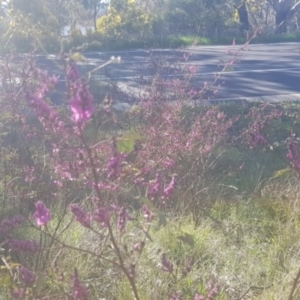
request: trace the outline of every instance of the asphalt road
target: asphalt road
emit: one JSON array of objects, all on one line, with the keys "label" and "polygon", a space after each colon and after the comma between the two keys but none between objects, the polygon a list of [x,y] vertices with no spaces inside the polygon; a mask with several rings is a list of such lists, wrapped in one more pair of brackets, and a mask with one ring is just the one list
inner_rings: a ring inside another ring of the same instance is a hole
[{"label": "asphalt road", "polygon": [[[235,56],[235,62],[231,65],[232,69],[223,73],[215,85],[220,85],[216,99],[257,98],[263,97],[270,100],[275,99],[300,99],[300,43],[287,43],[283,44],[250,45],[245,49],[239,51],[234,57],[232,53],[240,49],[242,45],[228,46],[195,46],[179,50],[142,50],[111,52],[95,52],[85,53],[86,61],[79,64],[83,72],[88,72],[109,60],[111,56],[120,56],[122,61],[118,64],[111,64],[94,72],[91,80],[102,81],[114,80],[124,92],[129,90],[137,93],[145,87],[145,83],[150,80],[159,71],[162,77],[169,79],[180,77],[184,68],[193,67],[195,71],[192,82],[193,86],[198,89],[202,88],[205,82],[212,83],[215,79],[215,75],[221,71],[225,64],[231,61]],[[51,56],[39,56],[37,60],[40,66],[60,76],[61,87],[64,85],[64,79],[57,65],[57,57]]]}]

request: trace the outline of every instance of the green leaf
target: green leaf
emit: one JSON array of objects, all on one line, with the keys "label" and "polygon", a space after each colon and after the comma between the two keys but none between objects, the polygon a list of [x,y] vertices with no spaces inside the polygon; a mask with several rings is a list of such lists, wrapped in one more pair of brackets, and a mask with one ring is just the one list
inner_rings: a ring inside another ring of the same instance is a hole
[{"label": "green leaf", "polygon": [[152,239],[148,232],[146,232],[143,228],[143,231],[146,237],[152,242],[154,241]]},{"label": "green leaf", "polygon": [[6,272],[6,273],[0,276],[0,287],[11,287],[13,284],[12,279],[11,281],[11,277],[9,273],[10,272]]},{"label": "green leaf", "polygon": [[194,247],[194,239],[192,235],[185,233],[184,235],[176,237],[184,243],[187,244],[192,247],[193,245]]},{"label": "green leaf", "polygon": [[292,174],[293,170],[290,168],[285,168],[287,169],[282,169],[275,172],[273,176],[273,178],[280,178],[284,177],[285,178],[291,174]]},{"label": "green leaf", "polygon": [[158,222],[157,229],[161,229],[159,228],[164,227],[167,225],[167,219],[165,214],[161,213],[159,213],[158,216]]},{"label": "green leaf", "polygon": [[82,54],[78,52],[76,52],[71,55],[71,59],[75,61],[86,61],[86,57]]},{"label": "green leaf", "polygon": [[229,66],[226,66],[223,71],[226,72],[230,72],[234,71],[234,68]]},{"label": "green leaf", "polygon": [[140,135],[137,133],[130,133],[126,135],[125,134],[122,138],[118,138],[116,144],[117,142],[117,147],[119,152],[128,153],[132,152],[134,150],[135,142],[138,140],[140,140]]},{"label": "green leaf", "polygon": [[152,202],[147,198],[145,197],[141,197],[140,199],[142,202],[143,203],[147,205],[149,209],[154,210],[154,206]]},{"label": "green leaf", "polygon": [[[40,274],[37,278],[35,285],[35,289],[38,291],[41,291],[45,285],[45,276],[43,276]],[[50,281],[53,282],[53,280]],[[53,273],[54,275],[54,272]]]}]

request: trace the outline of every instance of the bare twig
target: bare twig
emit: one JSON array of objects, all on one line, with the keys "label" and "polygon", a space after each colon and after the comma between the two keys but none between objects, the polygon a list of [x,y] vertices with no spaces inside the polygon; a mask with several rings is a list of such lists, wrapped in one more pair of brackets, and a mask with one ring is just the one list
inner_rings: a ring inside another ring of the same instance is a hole
[{"label": "bare twig", "polygon": [[288,300],[293,300],[294,294],[296,290],[297,286],[299,282],[300,276],[300,267],[298,271],[298,272],[294,280],[292,288],[289,295]]},{"label": "bare twig", "polygon": [[241,300],[250,292],[248,291],[255,290],[264,290],[268,289],[274,285],[268,285],[270,286],[262,287],[254,286],[250,286],[242,296],[237,299],[237,300]]}]

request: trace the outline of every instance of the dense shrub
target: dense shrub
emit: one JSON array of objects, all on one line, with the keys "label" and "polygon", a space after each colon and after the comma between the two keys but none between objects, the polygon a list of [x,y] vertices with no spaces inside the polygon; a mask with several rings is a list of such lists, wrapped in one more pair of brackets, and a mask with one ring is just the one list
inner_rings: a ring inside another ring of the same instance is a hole
[{"label": "dense shrub", "polygon": [[[247,168],[260,172],[254,179],[259,186],[255,191],[255,197],[261,197],[263,189],[275,170],[280,174],[294,171],[299,174],[300,159],[297,142],[299,115],[299,107],[256,103],[238,107],[203,105],[193,105],[194,96],[204,97],[206,90],[216,90],[207,84],[199,91],[190,88],[190,75],[181,80],[166,80],[157,76],[138,104],[122,114],[122,124],[112,106],[113,102],[109,97],[98,103],[94,100],[87,78],[80,73],[73,56],[62,55],[61,59],[67,84],[65,106],[56,106],[47,99],[49,92],[56,87],[58,79],[37,67],[30,59],[22,62],[7,58],[1,65],[2,86],[0,124],[1,128],[0,145],[1,164],[0,173],[1,210],[0,221],[1,246],[4,252],[0,276],[1,296],[11,299],[95,299],[101,297],[112,299],[230,299],[237,294],[227,285],[234,286],[234,272],[242,268],[240,264],[226,275],[230,266],[226,253],[218,254],[223,260],[215,263],[217,249],[223,246],[241,260],[245,253],[261,264],[252,264],[260,273],[269,270],[268,276],[274,280],[275,276],[269,262],[265,263],[252,248],[257,244],[269,251],[278,236],[277,252],[282,256],[287,247],[284,243],[282,230],[278,223],[298,237],[298,218],[294,214],[292,223],[287,217],[293,210],[278,202],[270,209],[269,202],[263,201],[251,204],[251,218],[247,215],[245,202],[233,207],[230,203],[244,194],[228,193],[228,189],[238,191],[244,186],[233,181],[244,179],[252,190],[255,186],[250,184],[254,173],[247,173]],[[273,155],[264,168],[273,162],[266,173],[261,172],[260,165],[268,153]],[[249,277],[259,283],[268,281],[257,275]],[[215,200],[221,196],[227,201],[227,207]],[[251,229],[257,217],[259,234]],[[196,68],[183,66],[192,76]],[[289,164],[291,168],[286,171],[275,169]],[[242,241],[246,243],[248,249],[240,251]],[[283,291],[285,295],[291,291],[288,284]],[[200,276],[204,267],[208,270],[204,277]],[[243,273],[242,282],[250,284]],[[210,238],[218,231],[217,239]],[[201,234],[196,228],[202,224]],[[242,228],[240,218],[246,221]],[[224,223],[227,214],[230,218]],[[119,61],[112,58],[111,63]],[[227,64],[232,64],[234,57]]]},{"label": "dense shrub", "polygon": [[109,7],[108,14],[101,17],[97,20],[97,31],[101,34],[107,38],[127,40],[136,40],[145,38],[152,35],[152,16],[146,12],[141,9],[135,1],[128,1],[120,12],[116,7],[112,6]]}]

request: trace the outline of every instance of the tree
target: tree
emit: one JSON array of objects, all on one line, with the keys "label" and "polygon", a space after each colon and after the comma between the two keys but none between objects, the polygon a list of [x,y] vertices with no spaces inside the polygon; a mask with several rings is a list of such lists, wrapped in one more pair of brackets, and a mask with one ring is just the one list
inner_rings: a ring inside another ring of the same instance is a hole
[{"label": "tree", "polygon": [[[300,4],[300,1],[292,0],[267,0],[266,2],[259,0],[245,0],[247,5],[249,14],[255,22],[257,27],[258,23],[268,24],[267,19],[272,19],[273,25],[275,28],[275,33],[283,34],[288,32],[288,26],[296,12]],[[270,12],[269,7],[271,7],[271,14]],[[273,18],[269,18],[270,14]],[[275,21],[275,25],[274,23],[273,19]],[[260,22],[257,21],[260,20]]]},{"label": "tree", "polygon": [[57,18],[55,15],[54,4],[58,4],[58,0],[54,2],[49,0],[48,1],[34,0],[11,0],[8,2],[10,23],[9,29],[5,35],[18,49],[23,48],[29,50],[34,42],[37,41],[47,47],[51,45],[57,44],[60,33],[60,26]]},{"label": "tree", "polygon": [[165,18],[169,24],[170,31],[173,33],[177,33],[203,35],[211,36],[217,30],[221,32],[226,28],[226,23],[229,19],[233,9],[233,4],[230,8],[230,2],[232,5],[232,1],[208,0],[167,0],[164,19]]},{"label": "tree", "polygon": [[97,21],[98,32],[109,38],[115,38],[127,40],[137,39],[142,38],[149,37],[152,33],[152,16],[148,13],[141,9],[138,3],[134,0],[128,0],[123,1],[112,1],[110,6],[108,8],[108,14],[99,18]]},{"label": "tree", "polygon": [[237,9],[240,25],[240,32],[247,31],[250,29],[250,25],[249,21],[248,12],[246,5],[246,1],[244,1],[241,6],[236,7],[236,11]]},{"label": "tree", "polygon": [[274,9],[275,13],[276,33],[287,33],[287,31],[288,23],[294,15],[298,6],[300,5],[300,1],[296,2],[296,4],[294,0],[268,0],[268,1]]},{"label": "tree", "polygon": [[107,2],[105,2],[102,0],[82,0],[83,6],[87,9],[91,9],[93,12],[93,22],[95,31],[97,31],[97,17],[99,12],[101,8],[105,8],[107,6]]},{"label": "tree", "polygon": [[56,16],[59,21],[61,27],[66,25],[70,25],[75,22],[81,23],[86,21],[86,20],[90,19],[90,15],[83,5],[82,0],[58,0],[55,11]]}]

